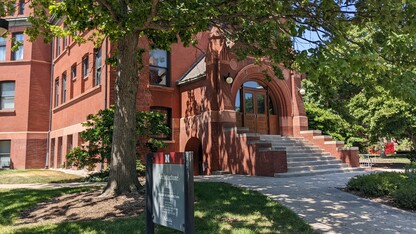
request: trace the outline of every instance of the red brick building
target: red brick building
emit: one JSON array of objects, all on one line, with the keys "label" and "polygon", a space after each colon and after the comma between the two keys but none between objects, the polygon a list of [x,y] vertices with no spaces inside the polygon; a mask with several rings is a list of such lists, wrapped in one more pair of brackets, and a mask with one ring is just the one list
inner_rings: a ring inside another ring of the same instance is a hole
[{"label": "red brick building", "polygon": [[[352,166],[357,166],[357,150],[343,148],[343,142],[335,142],[315,131],[308,131],[308,123],[303,104],[299,91],[301,84],[301,75],[282,67],[284,77],[276,77],[265,61],[263,66],[254,65],[250,59],[239,61],[227,46],[226,40],[214,30],[196,35],[199,42],[198,46],[186,48],[178,44],[172,45],[170,52],[159,50],[151,50],[145,57],[146,64],[140,76],[146,78],[141,80],[137,100],[137,109],[158,111],[166,114],[171,131],[171,135],[164,139],[168,146],[164,151],[194,151],[195,170],[196,174],[211,174],[217,172],[226,172],[255,175],[271,175],[288,170],[288,159],[289,151],[285,148],[274,147],[274,137],[267,140],[267,136],[277,136],[305,138]],[[81,123],[85,121],[88,114],[96,113],[101,109],[108,108],[114,101],[114,89],[115,75],[114,70],[104,62],[111,55],[112,44],[105,40],[101,46],[95,47],[90,43],[79,45],[70,38],[56,38],[51,45],[43,44],[40,39],[30,44],[24,34],[22,40],[19,33],[23,31],[26,22],[24,17],[17,16],[8,20],[17,24],[10,27],[11,36],[23,41],[23,57],[18,53],[10,53],[11,41],[6,39],[5,59],[0,62],[0,81],[2,104],[0,111],[0,154],[3,162],[10,158],[10,168],[54,168],[67,167],[65,157],[72,147],[80,145],[82,141],[79,134],[83,129]],[[271,77],[272,81],[266,81],[264,71]],[[0,40],[0,60],[2,49]]]},{"label": "red brick building", "polygon": [[[45,165],[49,124],[49,107],[51,82],[51,52],[50,45],[44,44],[41,38],[33,42],[28,42],[28,37],[22,33],[28,25],[27,18],[30,9],[23,4],[18,4],[17,10],[6,19],[9,21],[9,34],[7,39],[0,38],[0,163],[0,167],[25,168],[43,168]],[[21,43],[16,51],[11,50],[13,43],[11,38]]]}]

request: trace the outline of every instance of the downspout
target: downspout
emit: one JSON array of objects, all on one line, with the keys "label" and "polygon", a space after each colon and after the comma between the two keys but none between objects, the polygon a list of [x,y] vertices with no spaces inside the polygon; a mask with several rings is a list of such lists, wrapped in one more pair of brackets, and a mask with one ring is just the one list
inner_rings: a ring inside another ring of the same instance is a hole
[{"label": "downspout", "polygon": [[106,64],[108,53],[108,38],[106,38],[105,43],[105,53],[104,60],[105,72],[104,93],[104,109],[107,109],[107,103],[108,97],[107,99],[108,92],[107,88],[108,88],[107,82],[108,76],[108,65]]},{"label": "downspout", "polygon": [[53,93],[53,89],[54,65],[54,56],[53,58],[54,50],[54,39],[51,46],[51,66],[50,73],[51,71],[50,77],[51,81],[50,82],[50,99],[49,118],[49,122],[47,138],[47,144],[46,148],[47,150],[45,160],[45,168],[49,168],[49,164],[50,140],[50,135],[52,124],[52,111]]},{"label": "downspout", "polygon": [[[105,41],[105,47],[104,64],[105,68],[104,83],[104,109],[107,109],[108,107],[107,103],[108,97],[107,99],[108,92],[107,88],[108,88],[107,82],[108,78],[108,65],[106,64],[108,53],[108,38],[106,38]],[[100,166],[100,171],[102,172],[104,167],[104,163],[101,159]]]}]

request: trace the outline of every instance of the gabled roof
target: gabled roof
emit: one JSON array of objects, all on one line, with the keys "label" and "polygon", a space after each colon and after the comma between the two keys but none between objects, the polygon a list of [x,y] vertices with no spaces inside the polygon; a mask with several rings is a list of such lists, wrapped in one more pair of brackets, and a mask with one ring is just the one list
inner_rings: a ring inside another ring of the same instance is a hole
[{"label": "gabled roof", "polygon": [[206,70],[205,53],[198,58],[198,59],[182,76],[176,83],[177,85],[181,85],[196,81],[202,79],[206,77]]}]

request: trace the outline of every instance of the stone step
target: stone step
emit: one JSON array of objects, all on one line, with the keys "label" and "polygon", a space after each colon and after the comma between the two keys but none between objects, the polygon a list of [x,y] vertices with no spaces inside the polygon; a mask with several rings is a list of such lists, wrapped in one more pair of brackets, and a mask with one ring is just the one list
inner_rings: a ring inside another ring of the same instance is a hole
[{"label": "stone step", "polygon": [[265,141],[259,141],[262,142],[267,142],[276,147],[294,147],[292,148],[297,147],[313,147],[313,145],[311,144],[302,144],[280,143],[276,143]]},{"label": "stone step", "polygon": [[353,168],[347,167],[345,168],[328,169],[316,170],[312,170],[297,172],[277,173],[274,174],[275,177],[280,177],[282,178],[287,177],[291,177],[308,176],[325,174],[340,173],[344,173],[358,171],[362,171],[365,169],[361,168]]},{"label": "stone step", "polygon": [[286,146],[286,149],[289,150],[296,150],[304,148],[307,149],[322,150],[322,149],[316,146],[312,145],[308,145],[302,144],[303,145],[290,146]]},{"label": "stone step", "polygon": [[321,150],[302,149],[298,149],[300,150],[286,150],[286,154],[288,155],[295,154],[321,154],[325,155],[330,154]]},{"label": "stone step", "polygon": [[290,137],[278,135],[260,135],[262,139],[277,139],[292,140],[304,140],[304,138],[302,137]]},{"label": "stone step", "polygon": [[327,160],[322,160],[316,161],[318,160],[310,161],[292,161],[288,162],[289,166],[292,167],[300,166],[315,165],[325,165],[329,164],[333,165],[334,164],[338,164],[342,163],[342,161],[337,159],[329,159]]},{"label": "stone step", "polygon": [[302,157],[306,158],[311,157],[329,156],[331,156],[330,153],[325,152],[315,153],[299,152],[295,153],[287,153],[287,158]]},{"label": "stone step", "polygon": [[293,167],[291,164],[290,168],[288,165],[288,172],[297,172],[312,171],[328,169],[334,169],[343,168],[347,167],[347,165],[342,163],[337,163],[339,164],[329,164],[313,165],[309,165],[299,166]]},{"label": "stone step", "polygon": [[336,158],[334,157],[329,155],[327,156],[317,156],[299,157],[287,157],[287,161],[288,163],[291,162],[308,161],[323,161],[332,160]]}]

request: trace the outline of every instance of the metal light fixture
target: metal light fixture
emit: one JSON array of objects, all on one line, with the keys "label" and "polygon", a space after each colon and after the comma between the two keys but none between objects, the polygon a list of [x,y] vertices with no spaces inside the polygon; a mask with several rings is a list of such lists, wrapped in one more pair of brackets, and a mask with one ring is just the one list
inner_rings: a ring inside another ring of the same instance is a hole
[{"label": "metal light fixture", "polygon": [[6,34],[8,30],[8,25],[9,25],[8,21],[4,19],[0,19],[0,37]]},{"label": "metal light fixture", "polygon": [[306,90],[303,88],[298,88],[298,91],[301,96],[305,95],[306,94]]},{"label": "metal light fixture", "polygon": [[234,79],[232,79],[234,78],[230,76],[230,74],[229,72],[227,76],[224,76],[225,82],[228,84],[232,84]]}]

